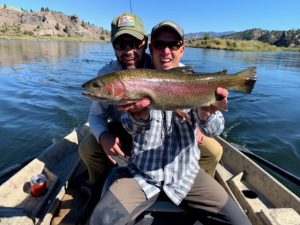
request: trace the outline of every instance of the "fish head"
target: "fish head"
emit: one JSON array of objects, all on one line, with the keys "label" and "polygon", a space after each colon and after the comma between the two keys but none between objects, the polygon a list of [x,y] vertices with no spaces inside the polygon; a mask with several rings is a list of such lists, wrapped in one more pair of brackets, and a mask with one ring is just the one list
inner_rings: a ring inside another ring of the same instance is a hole
[{"label": "fish head", "polygon": [[99,78],[93,79],[83,84],[82,87],[86,89],[86,90],[87,91],[83,92],[83,95],[93,100],[104,101],[108,102],[112,104],[125,104],[129,103],[136,102],[136,100],[132,100],[127,94],[126,88],[123,82],[119,81],[109,81]]},{"label": "fish head", "polygon": [[118,81],[110,82],[104,81],[106,80],[99,78],[93,79],[83,84],[82,87],[86,89],[86,92],[84,92],[84,95],[89,96],[87,97],[91,96],[94,98],[104,99],[111,100],[116,100],[116,101],[126,97],[126,89],[123,83]]}]

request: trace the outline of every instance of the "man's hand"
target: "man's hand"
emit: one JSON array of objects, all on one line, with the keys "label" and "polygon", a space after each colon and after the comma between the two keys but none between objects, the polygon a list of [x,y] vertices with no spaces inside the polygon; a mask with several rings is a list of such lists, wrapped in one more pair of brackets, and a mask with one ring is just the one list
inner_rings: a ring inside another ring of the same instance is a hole
[{"label": "man's hand", "polygon": [[118,107],[119,110],[130,113],[134,118],[143,120],[147,120],[149,119],[150,111],[149,107],[151,103],[151,100],[147,98],[145,98],[138,102],[132,104],[128,104],[124,105]]},{"label": "man's hand", "polygon": [[218,110],[218,109],[222,109],[227,111],[228,109],[228,97],[229,93],[227,89],[222,88],[218,87],[216,91],[216,94],[220,100],[217,101],[216,104],[217,107],[216,108],[214,111],[214,112]]},{"label": "man's hand", "polygon": [[210,106],[204,107],[200,107],[197,109],[199,117],[202,120],[207,120],[210,116],[213,113],[220,109],[227,111],[228,107],[228,100],[227,98],[229,93],[228,92],[226,89],[218,87],[216,91],[216,94],[220,100],[217,100],[215,104]]},{"label": "man's hand", "polygon": [[196,131],[197,143],[200,144],[204,141],[203,140],[204,136],[200,130],[199,126],[198,128],[197,126]]},{"label": "man's hand", "polygon": [[100,137],[100,142],[103,149],[105,153],[109,159],[113,164],[115,164],[117,163],[115,159],[114,161],[114,156],[118,156],[119,155],[123,157],[125,157],[125,155],[121,148],[121,144],[119,138],[112,134],[108,132],[104,132]]}]

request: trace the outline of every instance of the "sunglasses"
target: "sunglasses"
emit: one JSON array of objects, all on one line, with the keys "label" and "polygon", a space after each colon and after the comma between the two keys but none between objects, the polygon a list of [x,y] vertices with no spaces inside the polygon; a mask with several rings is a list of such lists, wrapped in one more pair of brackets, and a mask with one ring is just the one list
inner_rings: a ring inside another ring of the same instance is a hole
[{"label": "sunglasses", "polygon": [[152,44],[155,49],[159,50],[163,50],[168,47],[171,51],[175,51],[178,50],[182,45],[183,47],[183,41],[173,41],[167,42],[160,40],[155,40]]},{"label": "sunglasses", "polygon": [[126,48],[133,49],[140,49],[144,44],[144,40],[140,40],[133,38],[135,39],[126,40],[118,39],[114,42],[113,43],[113,47],[118,50],[125,50]]}]

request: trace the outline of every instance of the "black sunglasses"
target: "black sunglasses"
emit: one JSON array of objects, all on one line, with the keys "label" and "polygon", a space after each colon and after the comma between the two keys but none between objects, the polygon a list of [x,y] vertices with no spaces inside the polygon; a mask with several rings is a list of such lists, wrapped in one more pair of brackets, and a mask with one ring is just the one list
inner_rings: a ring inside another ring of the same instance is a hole
[{"label": "black sunglasses", "polygon": [[124,50],[128,47],[130,49],[139,49],[144,45],[143,41],[145,40],[139,40],[135,38],[132,39],[128,40],[126,40],[118,39],[113,42],[113,47],[118,50]]},{"label": "black sunglasses", "polygon": [[171,51],[175,51],[179,49],[182,45],[183,47],[183,41],[172,41],[168,42],[160,40],[154,40],[152,44],[155,49],[159,50],[163,50],[168,47]]}]

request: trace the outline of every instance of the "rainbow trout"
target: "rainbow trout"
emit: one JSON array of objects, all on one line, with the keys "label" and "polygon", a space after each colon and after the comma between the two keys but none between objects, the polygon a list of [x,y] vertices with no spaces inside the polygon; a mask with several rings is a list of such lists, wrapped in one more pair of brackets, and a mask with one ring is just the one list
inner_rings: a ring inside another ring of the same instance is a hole
[{"label": "rainbow trout", "polygon": [[94,100],[106,101],[110,103],[119,105],[137,102],[144,98],[151,98],[151,108],[161,110],[170,110],[174,111],[178,109],[196,108],[202,106],[214,105],[218,107],[218,101],[221,97],[216,94],[217,87],[221,87],[230,90],[240,91],[246,93],[251,93],[256,81],[256,68],[252,67],[235,74],[229,74],[225,71],[211,74],[191,74],[186,71],[185,67],[168,70],[142,69],[125,70],[109,73],[91,80],[81,86],[89,91],[82,94]]}]

